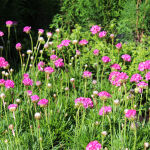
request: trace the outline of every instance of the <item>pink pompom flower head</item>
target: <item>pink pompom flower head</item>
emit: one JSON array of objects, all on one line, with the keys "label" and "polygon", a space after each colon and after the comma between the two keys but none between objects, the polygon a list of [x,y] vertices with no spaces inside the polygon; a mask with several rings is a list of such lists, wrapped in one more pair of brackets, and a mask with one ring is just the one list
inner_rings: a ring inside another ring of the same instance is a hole
[{"label": "pink pompom flower head", "polygon": [[16,104],[10,104],[8,107],[8,109],[12,112],[14,112],[17,108],[18,105]]},{"label": "pink pompom flower head", "polygon": [[63,59],[59,58],[60,59],[57,59],[54,63],[57,68],[62,67],[64,67],[64,64]]},{"label": "pink pompom flower head", "polygon": [[134,82],[138,83],[139,81],[143,79],[143,77],[139,74],[133,74],[130,80],[130,82]]},{"label": "pink pompom flower head", "polygon": [[38,63],[38,70],[43,72],[44,70],[45,62],[41,61]]},{"label": "pink pompom flower head", "polygon": [[66,47],[70,45],[68,44],[72,41],[68,40],[63,40],[61,43],[61,45]]},{"label": "pink pompom flower head", "polygon": [[81,53],[79,50],[76,50],[76,54],[78,57]]},{"label": "pink pompom flower head", "polygon": [[38,29],[38,34],[41,35],[45,32],[44,31],[43,29]]},{"label": "pink pompom flower head", "polygon": [[5,84],[5,80],[4,79],[0,79],[0,86],[4,86]]},{"label": "pink pompom flower head", "polygon": [[99,50],[97,49],[96,48],[93,52],[94,55],[97,56],[99,55]]},{"label": "pink pompom flower head", "polygon": [[10,88],[14,88],[14,84],[15,86],[14,81],[10,80],[6,80],[5,82],[5,86],[8,90]]},{"label": "pink pompom flower head", "polygon": [[127,62],[131,62],[131,56],[127,54],[125,54],[121,56],[122,59]]},{"label": "pink pompom flower head", "polygon": [[52,74],[54,71],[55,70],[51,67],[45,67],[44,70],[46,74]]},{"label": "pink pompom flower head", "polygon": [[103,31],[99,33],[99,37],[102,38],[106,36],[107,32],[105,31]]},{"label": "pink pompom flower head", "polygon": [[145,77],[147,81],[150,80],[150,72],[147,72],[145,76]]},{"label": "pink pompom flower head", "polygon": [[117,49],[121,49],[122,48],[122,44],[121,43],[117,43],[116,46]]},{"label": "pink pompom flower head", "polygon": [[103,55],[102,60],[105,64],[111,61],[111,60],[108,56],[104,56]]},{"label": "pink pompom flower head", "polygon": [[98,93],[98,96],[101,98],[99,99],[106,101],[104,100],[108,100],[107,99],[112,97],[111,94],[105,91],[102,91]]},{"label": "pink pompom flower head", "polygon": [[24,78],[22,82],[25,86],[32,86],[33,84],[33,80],[32,80],[29,78]]},{"label": "pink pompom flower head", "polygon": [[93,101],[89,98],[79,97],[81,98],[77,98],[75,101],[75,106],[78,107],[83,106],[86,110],[88,107],[92,108],[93,106]]},{"label": "pink pompom flower head", "polygon": [[6,25],[7,27],[11,27],[13,25],[13,21],[9,20],[7,22],[6,20]]},{"label": "pink pompom flower head", "polygon": [[150,60],[147,60],[147,61],[139,63],[138,69],[139,71],[150,70]]},{"label": "pink pompom flower head", "polygon": [[138,83],[137,86],[142,89],[145,89],[148,85],[149,84],[143,81],[142,81]]},{"label": "pink pompom flower head", "polygon": [[25,91],[27,92],[27,96],[32,96],[32,91],[31,90],[27,90],[29,91]]},{"label": "pink pompom flower head", "polygon": [[101,144],[97,141],[95,140],[96,141],[92,141],[86,146],[86,150],[101,150],[102,148]]},{"label": "pink pompom flower head", "polygon": [[4,34],[1,30],[0,33],[0,37],[4,36]]},{"label": "pink pompom flower head", "polygon": [[16,46],[16,50],[20,51],[22,47],[21,43],[17,43]]},{"label": "pink pompom flower head", "polygon": [[118,64],[114,64],[110,66],[113,70],[118,71],[116,70],[121,70],[121,66]]},{"label": "pink pompom flower head", "polygon": [[127,113],[126,111],[125,116],[126,118],[134,120],[136,115],[136,110],[130,109],[131,110],[127,110]]},{"label": "pink pompom flower head", "polygon": [[92,76],[92,72],[86,71],[83,72],[83,77],[86,78],[90,78]]},{"label": "pink pompom flower head", "polygon": [[27,33],[28,34],[30,32],[31,28],[31,26],[26,26],[23,28],[23,32]]},{"label": "pink pompom flower head", "polygon": [[107,114],[112,111],[112,108],[109,106],[106,106],[102,107],[99,111],[99,115],[102,116]]},{"label": "pink pompom flower head", "polygon": [[88,41],[84,39],[80,41],[79,40],[79,45],[82,45],[83,46],[87,44],[88,42]]},{"label": "pink pompom flower head", "polygon": [[95,34],[99,32],[100,32],[101,28],[101,27],[97,25],[93,25],[91,29],[89,30],[93,33],[91,34]]},{"label": "pink pompom flower head", "polygon": [[39,96],[37,95],[33,95],[30,97],[33,103],[35,103],[39,100]]},{"label": "pink pompom flower head", "polygon": [[46,107],[47,106],[49,101],[46,99],[41,99],[38,103],[39,106],[42,107]]},{"label": "pink pompom flower head", "polygon": [[50,58],[50,60],[55,61],[58,57],[55,55],[51,55]]}]

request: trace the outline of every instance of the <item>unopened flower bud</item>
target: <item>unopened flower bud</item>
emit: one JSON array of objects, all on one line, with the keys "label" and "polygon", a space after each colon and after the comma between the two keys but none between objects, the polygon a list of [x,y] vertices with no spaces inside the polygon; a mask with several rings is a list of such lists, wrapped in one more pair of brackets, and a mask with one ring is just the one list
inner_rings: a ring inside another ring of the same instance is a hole
[{"label": "unopened flower bud", "polygon": [[5,71],[2,71],[2,74],[5,75]]},{"label": "unopened flower bud", "polygon": [[97,120],[95,123],[95,125],[99,125],[100,124]]},{"label": "unopened flower bud", "polygon": [[75,80],[76,79],[72,78],[71,77],[70,82],[74,82]]},{"label": "unopened flower bud", "polygon": [[89,67],[87,66],[89,65],[85,64],[85,68]]},{"label": "unopened flower bud", "polygon": [[50,43],[49,41],[49,45],[52,45],[53,44],[52,40]]},{"label": "unopened flower bud", "polygon": [[14,69],[11,68],[10,71],[11,73],[14,72]]},{"label": "unopened flower bud", "polygon": [[44,42],[44,38],[43,37],[39,37],[38,40],[40,42]]},{"label": "unopened flower bud", "polygon": [[8,77],[9,75],[9,73],[7,72],[5,72],[5,76]]},{"label": "unopened flower bud", "polygon": [[29,58],[32,60],[35,58],[32,56]]},{"label": "unopened flower bud", "polygon": [[102,136],[106,136],[107,135],[107,131],[103,131],[101,132]]},{"label": "unopened flower bud", "polygon": [[120,102],[117,98],[115,101],[114,99],[114,104],[117,105],[121,104],[120,103]]},{"label": "unopened flower bud", "polygon": [[27,50],[27,54],[29,55],[32,54],[32,50]]},{"label": "unopened flower bud", "polygon": [[42,113],[36,112],[34,116],[36,120],[40,120],[41,116],[41,114]]},{"label": "unopened flower bud", "polygon": [[56,94],[53,94],[53,97],[56,98]]},{"label": "unopened flower bud", "polygon": [[148,148],[149,147],[149,143],[147,142],[145,142],[144,145],[145,148]]},{"label": "unopened flower bud", "polygon": [[60,31],[60,29],[57,28],[56,31],[58,34]]},{"label": "unopened flower bud", "polygon": [[20,104],[21,102],[21,100],[20,99],[16,99],[16,103]]},{"label": "unopened flower bud", "polygon": [[96,85],[94,84],[97,84],[97,82],[98,81],[94,80],[93,79],[92,84]]},{"label": "unopened flower bud", "polygon": [[48,88],[51,88],[52,86],[51,82],[50,84],[49,82],[47,85]]},{"label": "unopened flower bud", "polygon": [[15,129],[14,128],[13,124],[10,124],[8,128],[11,130]]},{"label": "unopened flower bud", "polygon": [[67,87],[66,86],[65,91],[69,91],[69,88]]},{"label": "unopened flower bud", "polygon": [[29,66],[31,69],[33,65],[31,64]]},{"label": "unopened flower bud", "polygon": [[0,98],[4,99],[6,97],[4,93],[1,93],[0,96]]},{"label": "unopened flower bud", "polygon": [[98,91],[93,91],[93,95],[98,95]]}]

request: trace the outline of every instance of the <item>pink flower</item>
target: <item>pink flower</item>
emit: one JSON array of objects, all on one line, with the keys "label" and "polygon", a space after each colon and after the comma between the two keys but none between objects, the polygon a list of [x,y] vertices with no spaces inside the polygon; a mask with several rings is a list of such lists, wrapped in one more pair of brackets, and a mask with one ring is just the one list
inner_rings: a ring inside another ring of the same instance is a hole
[{"label": "pink flower", "polygon": [[72,41],[68,40],[63,40],[61,43],[62,46],[69,46],[69,43]]},{"label": "pink flower", "polygon": [[36,81],[36,86],[40,86],[42,84],[41,81]]},{"label": "pink flower", "polygon": [[9,63],[6,61],[3,62],[3,67],[4,69],[8,69],[9,67]]},{"label": "pink flower", "polygon": [[84,39],[80,41],[79,40],[79,45],[83,45],[82,46],[87,44],[88,42],[88,41]]},{"label": "pink flower", "polygon": [[150,80],[150,72],[146,73],[145,77],[147,81]]},{"label": "pink flower", "polygon": [[46,99],[41,99],[38,103],[39,106],[42,107],[46,107],[48,103],[48,100]]},{"label": "pink flower", "polygon": [[113,39],[114,38],[114,34],[111,34],[110,37],[111,38]]},{"label": "pink flower", "polygon": [[47,37],[50,38],[52,37],[52,33],[51,32],[47,32]]},{"label": "pink flower", "polygon": [[6,25],[7,27],[11,27],[13,25],[13,21],[9,20],[10,21],[6,21]]},{"label": "pink flower", "polygon": [[23,75],[24,79],[27,78],[29,78],[29,74],[27,73],[26,73]]},{"label": "pink flower", "polygon": [[0,58],[0,68],[2,68],[5,61],[5,58],[1,57]]},{"label": "pink flower", "polygon": [[32,80],[29,78],[24,78],[22,82],[25,86],[32,86],[33,84],[33,80]]},{"label": "pink flower", "polygon": [[9,110],[11,111],[15,111],[16,110],[18,105],[16,104],[10,104],[8,107]]},{"label": "pink flower", "polygon": [[98,93],[98,97],[99,96],[101,100],[105,100],[112,97],[111,94],[105,91],[102,91]]},{"label": "pink flower", "polygon": [[93,35],[94,34],[98,33],[101,29],[102,28],[97,25],[93,25],[90,31],[91,31]]},{"label": "pink flower", "polygon": [[58,68],[59,67],[63,67],[64,66],[63,59],[60,58],[54,62],[55,66]]},{"label": "pink flower", "polygon": [[39,96],[37,95],[33,95],[32,97],[31,95],[31,99],[33,103],[35,103],[39,100]]},{"label": "pink flower", "polygon": [[137,85],[138,87],[143,89],[147,87],[148,85],[149,84],[143,81],[141,83],[140,81]]},{"label": "pink flower", "polygon": [[61,44],[57,45],[57,48],[60,50],[63,46],[64,45]]},{"label": "pink flower", "polygon": [[58,58],[56,55],[52,55],[51,54],[50,59],[54,61],[55,60]]},{"label": "pink flower", "polygon": [[43,72],[44,70],[44,68],[45,62],[41,61],[38,63],[38,70]]},{"label": "pink flower", "polygon": [[150,68],[150,60],[147,60],[147,61],[139,63],[138,70],[140,71],[149,70]]},{"label": "pink flower", "polygon": [[21,50],[22,46],[21,43],[17,43],[16,45],[16,49],[19,50]]},{"label": "pink flower", "polygon": [[106,63],[110,62],[112,60],[107,56],[103,56],[102,59],[103,62]]},{"label": "pink flower", "polygon": [[45,32],[44,31],[43,29],[38,29],[38,34],[41,35]]},{"label": "pink flower", "polygon": [[0,79],[0,86],[3,86],[5,84],[5,80],[4,79]]},{"label": "pink flower", "polygon": [[119,64],[114,64],[110,66],[112,69],[117,70],[121,70],[121,68]]},{"label": "pink flower", "polygon": [[86,78],[90,78],[92,76],[92,72],[86,71],[83,72],[83,77]]},{"label": "pink flower", "polygon": [[52,74],[54,71],[55,70],[51,67],[45,67],[44,69],[45,73],[50,74]]},{"label": "pink flower", "polygon": [[4,34],[1,30],[0,33],[0,37],[4,36]]},{"label": "pink flower", "polygon": [[75,106],[80,106],[81,105],[86,109],[89,107],[93,108],[91,107],[93,107],[93,103],[91,99],[89,98],[79,97],[81,98],[77,98],[75,101]]},{"label": "pink flower", "polygon": [[10,88],[14,88],[14,84],[15,86],[14,81],[10,80],[6,80],[5,83],[5,87],[9,89]]},{"label": "pink flower", "polygon": [[31,28],[31,26],[25,26],[23,30],[23,32],[28,33],[30,32]]},{"label": "pink flower", "polygon": [[101,150],[102,148],[101,144],[97,141],[95,140],[96,141],[92,141],[87,145],[86,150]]},{"label": "pink flower", "polygon": [[111,112],[112,108],[109,106],[106,106],[102,107],[99,111],[99,115],[102,116],[110,112]]},{"label": "pink flower", "polygon": [[106,36],[107,32],[105,31],[103,31],[99,33],[99,37],[102,38]]},{"label": "pink flower", "polygon": [[130,80],[130,82],[134,82],[138,83],[139,81],[143,79],[141,75],[139,74],[133,74]]},{"label": "pink flower", "polygon": [[119,49],[123,48],[122,47],[122,45],[123,44],[120,43],[116,44],[116,48]]},{"label": "pink flower", "polygon": [[125,113],[125,116],[129,119],[134,119],[136,114],[136,110],[131,110],[133,109],[129,110]]},{"label": "pink flower", "polygon": [[78,57],[81,53],[79,50],[76,50],[76,54]]},{"label": "pink flower", "polygon": [[32,91],[30,90],[28,90],[27,93],[28,96],[31,96],[32,95]]},{"label": "pink flower", "polygon": [[99,50],[97,49],[96,48],[93,52],[94,55],[97,56],[99,55]]},{"label": "pink flower", "polygon": [[131,60],[131,56],[127,54],[125,54],[120,57],[125,61],[130,62]]}]

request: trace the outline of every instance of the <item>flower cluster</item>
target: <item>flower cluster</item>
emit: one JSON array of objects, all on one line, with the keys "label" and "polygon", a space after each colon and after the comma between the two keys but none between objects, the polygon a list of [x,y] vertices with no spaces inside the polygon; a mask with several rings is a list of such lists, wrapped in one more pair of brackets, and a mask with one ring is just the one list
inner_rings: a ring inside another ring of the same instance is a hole
[{"label": "flower cluster", "polygon": [[34,95],[30,97],[33,103],[35,103],[39,100],[39,96],[38,95]]},{"label": "flower cluster", "polygon": [[106,106],[102,107],[99,111],[99,115],[102,116],[112,111],[112,108],[109,106]]},{"label": "flower cluster", "polygon": [[145,76],[145,77],[147,81],[150,80],[150,72],[147,72]]},{"label": "flower cluster", "polygon": [[55,61],[58,57],[55,55],[51,55],[50,58],[51,60]]},{"label": "flower cluster", "polygon": [[4,36],[4,34],[1,30],[0,33],[0,37]]},{"label": "flower cluster", "polygon": [[102,28],[97,25],[93,25],[90,31],[91,31],[93,35],[94,34],[98,33],[101,29]]},{"label": "flower cluster", "polygon": [[136,110],[133,110],[132,109],[128,110],[125,114],[125,116],[129,119],[134,119],[136,114]]},{"label": "flower cluster", "polygon": [[5,87],[9,89],[10,88],[14,88],[14,84],[15,86],[14,81],[10,80],[6,80],[5,83]]},{"label": "flower cluster", "polygon": [[60,59],[57,59],[54,63],[57,68],[65,66],[64,65],[63,59],[59,58]]},{"label": "flower cluster", "polygon": [[112,60],[107,56],[103,56],[102,59],[103,62],[106,63],[110,62]]},{"label": "flower cluster", "polygon": [[141,83],[140,81],[137,85],[138,87],[143,89],[147,87],[148,85],[149,84],[143,81]]},{"label": "flower cluster", "polygon": [[47,106],[49,101],[46,99],[41,99],[38,103],[39,106],[42,107],[46,107]]},{"label": "flower cluster", "polygon": [[18,105],[16,104],[10,104],[8,107],[9,110],[13,112],[14,111],[16,110]]},{"label": "flower cluster", "polygon": [[141,75],[139,74],[133,74],[130,80],[130,82],[134,82],[138,83],[139,81],[143,79]]},{"label": "flower cluster", "polygon": [[147,61],[139,63],[138,69],[139,71],[150,70],[150,60],[147,60]]},{"label": "flower cluster", "polygon": [[45,67],[44,70],[46,74],[52,74],[54,71],[55,70],[51,67]]},{"label": "flower cluster", "polygon": [[45,62],[41,61],[38,63],[38,70],[43,72],[44,70]]},{"label": "flower cluster", "polygon": [[131,56],[127,54],[122,55],[121,57],[124,61],[131,62]]},{"label": "flower cluster", "polygon": [[16,50],[20,51],[22,47],[21,43],[17,43],[16,46]]},{"label": "flower cluster", "polygon": [[122,45],[123,44],[120,43],[116,44],[116,48],[119,49],[123,48],[122,47]]},{"label": "flower cluster", "polygon": [[97,56],[99,55],[99,50],[97,49],[96,48],[93,52],[94,55]]},{"label": "flower cluster", "polygon": [[98,93],[98,97],[99,96],[101,100],[107,100],[107,99],[112,97],[111,94],[105,91],[102,91]]},{"label": "flower cluster", "polygon": [[6,58],[0,57],[0,68],[8,69],[7,68],[9,67],[9,63],[4,59]]},{"label": "flower cluster", "polygon": [[112,84],[116,86],[120,86],[124,83],[126,83],[126,82],[129,77],[126,73],[122,72],[118,72],[115,71],[111,72],[109,76],[109,80]]},{"label": "flower cluster", "polygon": [[32,86],[33,84],[33,80],[30,79],[28,74],[24,74],[24,78],[22,82],[25,86]]},{"label": "flower cluster", "polygon": [[23,32],[24,32],[28,34],[30,32],[31,28],[30,26],[26,26],[23,28]]},{"label": "flower cluster", "polygon": [[118,64],[114,64],[110,66],[112,69],[117,70],[121,70],[121,66]]},{"label": "flower cluster", "polygon": [[97,141],[95,140],[96,141],[92,141],[86,146],[86,150],[101,150],[102,148],[101,144]]},{"label": "flower cluster", "polygon": [[0,86],[3,86],[5,84],[5,80],[4,79],[0,79]]},{"label": "flower cluster", "polygon": [[79,45],[85,45],[89,42],[88,41],[84,39],[80,41],[79,40]]},{"label": "flower cluster", "polygon": [[93,108],[91,107],[93,107],[93,103],[91,99],[89,98],[79,97],[81,98],[77,98],[75,101],[75,106],[79,106],[82,105],[85,109],[89,107]]},{"label": "flower cluster", "polygon": [[72,41],[68,40],[64,40],[60,43],[62,44],[57,45],[58,49],[60,49],[64,46],[66,46],[66,47],[70,45],[68,44]]},{"label": "flower cluster", "polygon": [[92,76],[92,72],[86,71],[83,72],[83,77],[86,78],[90,78]]},{"label": "flower cluster", "polygon": [[106,36],[107,32],[105,31],[103,31],[99,33],[99,37],[102,38]]}]

